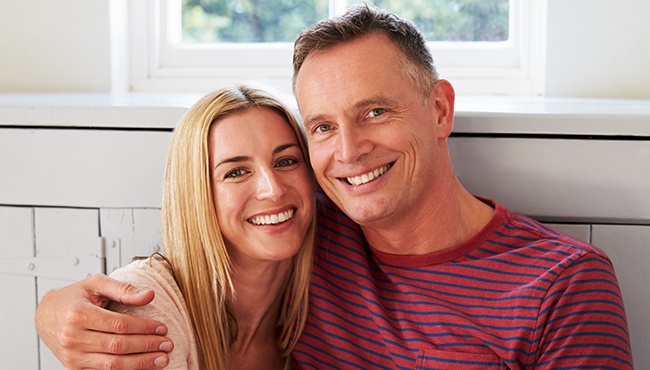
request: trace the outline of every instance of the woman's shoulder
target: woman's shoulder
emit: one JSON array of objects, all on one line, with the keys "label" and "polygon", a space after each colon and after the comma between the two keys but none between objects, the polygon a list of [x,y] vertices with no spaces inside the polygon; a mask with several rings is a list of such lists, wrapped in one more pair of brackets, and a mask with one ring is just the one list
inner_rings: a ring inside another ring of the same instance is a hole
[{"label": "woman's shoulder", "polygon": [[110,277],[130,284],[140,290],[152,289],[156,294],[152,302],[143,306],[131,306],[116,302],[110,302],[108,309],[113,311],[160,321],[166,324],[168,328],[168,336],[174,343],[174,350],[170,354],[170,363],[168,368],[198,369],[198,352],[188,311],[180,289],[176,283],[169,263],[163,257],[154,255],[148,258],[135,260],[127,265],[112,272]]},{"label": "woman's shoulder", "polygon": [[172,273],[170,265],[163,257],[155,255],[148,258],[137,259],[125,266],[115,270],[109,276],[114,279],[130,283],[139,289],[152,289],[157,290],[161,288],[165,290],[177,290],[178,288]]},{"label": "woman's shoulder", "polygon": [[165,314],[173,313],[174,316],[187,316],[187,311],[186,306],[181,292],[175,280],[170,265],[165,258],[157,255],[147,258],[134,260],[127,265],[114,271],[110,275],[111,278],[130,284],[140,290],[153,290],[155,294],[154,300],[149,304],[142,306],[130,306],[121,304],[113,301],[108,308],[120,312],[127,312],[135,314],[139,316],[152,317]]}]

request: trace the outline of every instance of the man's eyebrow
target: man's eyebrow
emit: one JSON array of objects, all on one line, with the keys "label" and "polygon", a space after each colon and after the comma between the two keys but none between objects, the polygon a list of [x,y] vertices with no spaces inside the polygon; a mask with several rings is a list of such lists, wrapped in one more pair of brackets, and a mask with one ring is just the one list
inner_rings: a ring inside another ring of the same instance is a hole
[{"label": "man's eyebrow", "polygon": [[[374,105],[384,107],[389,107],[397,105],[397,102],[394,100],[380,95],[376,95],[359,101],[354,104],[351,109],[356,110],[366,107]],[[332,115],[325,114],[318,114],[310,116],[303,117],[303,124],[305,128],[310,128],[315,122],[328,121]]]},{"label": "man's eyebrow", "polygon": [[377,95],[378,96],[373,96],[355,103],[353,107],[354,109],[358,109],[373,105],[385,107],[386,106],[393,106],[397,104],[394,100],[386,97]]},{"label": "man's eyebrow", "polygon": [[303,126],[307,129],[314,125],[316,122],[327,121],[329,116],[324,114],[319,114],[315,115],[306,117],[303,117]]}]

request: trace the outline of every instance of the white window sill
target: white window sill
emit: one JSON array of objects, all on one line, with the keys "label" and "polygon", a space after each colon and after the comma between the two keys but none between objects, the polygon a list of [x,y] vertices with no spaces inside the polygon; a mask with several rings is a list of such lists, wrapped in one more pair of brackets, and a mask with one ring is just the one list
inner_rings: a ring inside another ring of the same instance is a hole
[{"label": "white window sill", "polygon": [[[572,98],[513,97],[457,97],[454,134],[593,135],[650,137],[650,100],[582,99]],[[200,94],[145,94],[141,93],[119,94],[87,93],[20,93],[16,94],[0,94],[0,127],[59,127],[129,129],[173,129],[185,110],[199,98]]]}]

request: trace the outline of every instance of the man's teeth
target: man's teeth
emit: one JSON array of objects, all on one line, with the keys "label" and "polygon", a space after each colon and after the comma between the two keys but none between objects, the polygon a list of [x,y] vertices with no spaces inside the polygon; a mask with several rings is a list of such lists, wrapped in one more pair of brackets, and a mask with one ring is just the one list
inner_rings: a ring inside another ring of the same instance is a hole
[{"label": "man's teeth", "polygon": [[294,213],[293,209],[273,215],[257,216],[249,219],[248,221],[256,225],[261,225],[278,224],[283,222],[293,217]]},{"label": "man's teeth", "polygon": [[359,176],[351,177],[346,178],[349,183],[353,185],[359,185],[364,184],[371,181],[376,178],[384,174],[392,165],[386,165],[386,166],[376,169],[373,171]]}]

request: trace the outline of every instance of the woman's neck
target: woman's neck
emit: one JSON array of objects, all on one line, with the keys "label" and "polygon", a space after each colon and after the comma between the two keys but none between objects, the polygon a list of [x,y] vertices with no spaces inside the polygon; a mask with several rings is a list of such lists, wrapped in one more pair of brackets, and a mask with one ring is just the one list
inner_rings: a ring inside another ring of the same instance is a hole
[{"label": "woman's neck", "polygon": [[275,368],[271,365],[276,365],[283,369],[286,361],[282,356],[281,349],[279,345],[280,330],[278,323],[283,302],[283,294],[288,283],[291,271],[291,261],[284,261],[263,266],[258,263],[252,268],[244,268],[235,266],[233,273],[233,284],[235,288],[235,295],[230,298],[229,303],[237,323],[235,340],[231,347],[231,368],[243,369],[252,368]]}]

